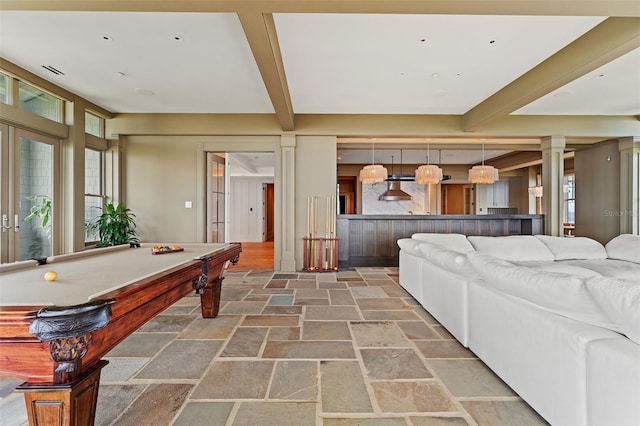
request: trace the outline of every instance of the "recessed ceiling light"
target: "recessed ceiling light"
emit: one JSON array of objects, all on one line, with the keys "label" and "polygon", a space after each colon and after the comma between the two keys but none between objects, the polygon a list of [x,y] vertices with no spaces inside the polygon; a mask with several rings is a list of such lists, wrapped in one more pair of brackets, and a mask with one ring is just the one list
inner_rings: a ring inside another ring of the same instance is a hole
[{"label": "recessed ceiling light", "polygon": [[135,87],[134,92],[141,95],[149,96],[153,96],[155,94],[152,90],[140,88],[136,88]]},{"label": "recessed ceiling light", "polygon": [[105,41],[113,41],[113,38],[111,36],[104,34],[102,36],[101,34],[101,38]]},{"label": "recessed ceiling light", "polygon": [[440,76],[439,73],[433,73],[431,76],[434,78],[438,78]]},{"label": "recessed ceiling light", "polygon": [[404,72],[400,72],[399,76],[400,75],[401,76],[405,76],[405,73]]},{"label": "recessed ceiling light", "polygon": [[122,72],[118,72],[115,74],[119,77],[124,77],[126,74]]},{"label": "recessed ceiling light", "polygon": [[174,35],[173,38],[174,41],[180,42],[184,41],[184,38],[180,35]]}]

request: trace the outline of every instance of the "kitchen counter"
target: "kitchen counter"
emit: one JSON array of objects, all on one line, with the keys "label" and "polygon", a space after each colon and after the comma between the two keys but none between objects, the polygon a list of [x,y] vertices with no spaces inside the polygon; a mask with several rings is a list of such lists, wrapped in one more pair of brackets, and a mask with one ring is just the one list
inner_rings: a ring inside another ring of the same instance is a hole
[{"label": "kitchen counter", "polygon": [[365,266],[398,266],[398,258],[399,248],[396,243],[398,239],[411,237],[412,234],[420,232],[429,233],[458,233],[466,235],[500,236],[509,235],[534,235],[544,233],[544,215],[526,215],[522,214],[508,215],[337,215],[336,229],[339,240],[339,268]]}]

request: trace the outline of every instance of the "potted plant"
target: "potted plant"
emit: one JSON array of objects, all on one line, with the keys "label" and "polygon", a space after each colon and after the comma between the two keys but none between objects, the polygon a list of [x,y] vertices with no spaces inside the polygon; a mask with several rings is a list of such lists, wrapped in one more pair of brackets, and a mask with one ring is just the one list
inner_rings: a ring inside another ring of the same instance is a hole
[{"label": "potted plant", "polygon": [[38,258],[46,256],[45,250],[51,239],[51,227],[52,201],[50,197],[46,195],[31,195],[26,197],[27,200],[34,202],[30,208],[30,213],[24,219],[25,222],[30,222],[36,218],[40,218],[40,226],[44,231],[44,235],[34,229],[34,233],[31,237],[31,243],[28,249],[29,257],[34,258]]},{"label": "potted plant", "polygon": [[135,220],[135,215],[130,209],[126,208],[120,203],[116,205],[109,203],[104,206],[102,215],[101,213],[89,227],[100,237],[96,247],[104,247],[118,245],[133,242],[138,242]]}]

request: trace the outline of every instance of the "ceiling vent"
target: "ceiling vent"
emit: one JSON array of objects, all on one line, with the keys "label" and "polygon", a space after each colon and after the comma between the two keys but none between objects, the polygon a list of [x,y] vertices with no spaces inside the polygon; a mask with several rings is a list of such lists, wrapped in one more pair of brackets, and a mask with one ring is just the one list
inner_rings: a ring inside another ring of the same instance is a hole
[{"label": "ceiling vent", "polygon": [[43,68],[57,75],[66,75],[61,71],[52,66],[48,65],[42,65]]}]

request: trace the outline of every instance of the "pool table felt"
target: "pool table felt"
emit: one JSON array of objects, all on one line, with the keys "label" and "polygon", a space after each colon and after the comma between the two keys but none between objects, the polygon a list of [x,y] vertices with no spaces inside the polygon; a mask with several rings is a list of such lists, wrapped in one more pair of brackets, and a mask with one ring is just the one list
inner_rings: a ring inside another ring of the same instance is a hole
[{"label": "pool table felt", "polygon": [[[162,272],[225,248],[228,244],[193,244],[179,243],[185,251],[156,255],[152,255],[152,247],[156,245],[173,245],[161,243],[144,243],[138,248],[130,248],[126,245],[107,249],[94,249],[95,254],[89,255],[84,251],[76,257],[68,256],[51,264],[41,265],[0,274],[0,306],[47,306],[51,305],[68,306],[85,303],[124,286],[158,274]],[[44,278],[46,271],[55,271],[58,275],[57,281],[47,282]]]}]

